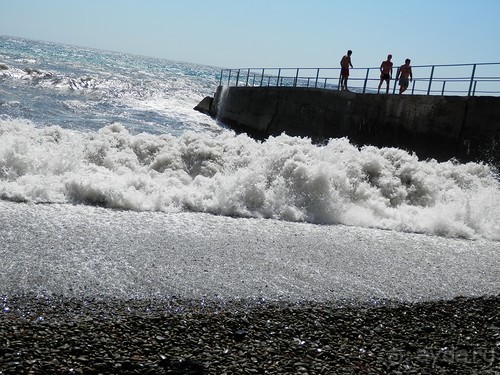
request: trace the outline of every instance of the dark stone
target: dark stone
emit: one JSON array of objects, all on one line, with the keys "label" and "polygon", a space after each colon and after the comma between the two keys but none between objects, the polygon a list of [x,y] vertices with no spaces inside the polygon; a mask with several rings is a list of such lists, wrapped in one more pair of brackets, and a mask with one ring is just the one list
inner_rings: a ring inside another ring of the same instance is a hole
[{"label": "dark stone", "polygon": [[165,369],[170,371],[169,373],[181,374],[202,375],[206,373],[206,371],[204,367],[201,363],[188,359],[173,360],[167,357],[163,357],[159,365]]},{"label": "dark stone", "polygon": [[196,110],[200,112],[209,115],[210,113],[210,109],[214,98],[207,96],[196,106],[195,105],[194,110]]},{"label": "dark stone", "polygon": [[234,332],[233,333],[233,337],[235,340],[235,341],[239,342],[243,341],[247,334],[247,332],[243,329],[241,329]]}]

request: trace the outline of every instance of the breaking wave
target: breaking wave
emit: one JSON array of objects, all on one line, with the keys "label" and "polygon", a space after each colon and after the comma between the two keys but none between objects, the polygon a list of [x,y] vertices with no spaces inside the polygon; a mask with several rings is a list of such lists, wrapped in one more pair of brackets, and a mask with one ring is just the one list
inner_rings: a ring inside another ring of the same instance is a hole
[{"label": "breaking wave", "polygon": [[170,135],[132,134],[117,122],[94,132],[81,132],[56,126],[39,128],[27,120],[4,118],[0,120],[0,199],[16,202],[82,204],[138,211],[201,212],[238,217],[263,218],[320,224],[338,224],[423,233],[448,237],[481,238],[500,241],[500,185],[488,165],[473,163],[461,164],[453,162],[419,161],[416,156],[396,148],[356,147],[344,139],[334,139],[325,145],[313,145],[309,139],[282,135],[263,142],[227,131],[218,134],[187,132],[177,137]]}]

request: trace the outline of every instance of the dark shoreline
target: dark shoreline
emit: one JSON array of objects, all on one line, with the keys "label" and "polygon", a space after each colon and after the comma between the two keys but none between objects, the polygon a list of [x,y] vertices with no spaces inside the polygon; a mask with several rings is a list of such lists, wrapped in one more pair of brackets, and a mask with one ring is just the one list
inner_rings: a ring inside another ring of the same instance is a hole
[{"label": "dark shoreline", "polygon": [[238,374],[243,373],[254,374],[378,374],[393,373],[416,374],[424,373],[483,374],[500,374],[500,295],[407,304],[384,302],[367,304],[341,303],[190,300],[172,298],[161,300],[78,300],[55,297],[37,298],[22,296],[3,296],[0,320],[0,374]]}]

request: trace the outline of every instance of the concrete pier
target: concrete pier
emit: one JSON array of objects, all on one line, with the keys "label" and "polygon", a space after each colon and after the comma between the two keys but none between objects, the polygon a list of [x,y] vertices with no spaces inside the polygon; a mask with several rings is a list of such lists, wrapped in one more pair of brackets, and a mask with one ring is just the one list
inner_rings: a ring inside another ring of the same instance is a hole
[{"label": "concrete pier", "polygon": [[283,133],[294,136],[304,136],[320,141],[330,138],[347,137],[353,143],[359,145],[374,145],[380,147],[398,147],[415,153],[421,158],[433,158],[441,161],[455,158],[462,162],[473,161],[482,161],[495,165],[500,165],[500,97],[483,97],[362,94],[350,92],[310,88],[278,87],[227,87],[219,86],[213,98],[207,97],[195,108],[216,118],[238,131],[244,131],[257,138],[262,138]]}]

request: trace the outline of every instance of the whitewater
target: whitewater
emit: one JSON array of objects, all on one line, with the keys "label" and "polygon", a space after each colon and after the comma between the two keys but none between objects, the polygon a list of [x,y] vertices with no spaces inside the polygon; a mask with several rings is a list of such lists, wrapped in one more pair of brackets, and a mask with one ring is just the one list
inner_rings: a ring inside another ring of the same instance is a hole
[{"label": "whitewater", "polygon": [[22,293],[139,298],[179,295],[191,297],[295,299],[421,300],[498,293],[500,289],[500,183],[496,170],[485,164],[422,160],[414,153],[395,148],[357,147],[344,138],[315,145],[310,139],[280,135],[261,142],[227,128],[223,123],[192,110],[205,95],[212,95],[218,84],[219,68],[0,36],[0,264],[0,294]]}]

